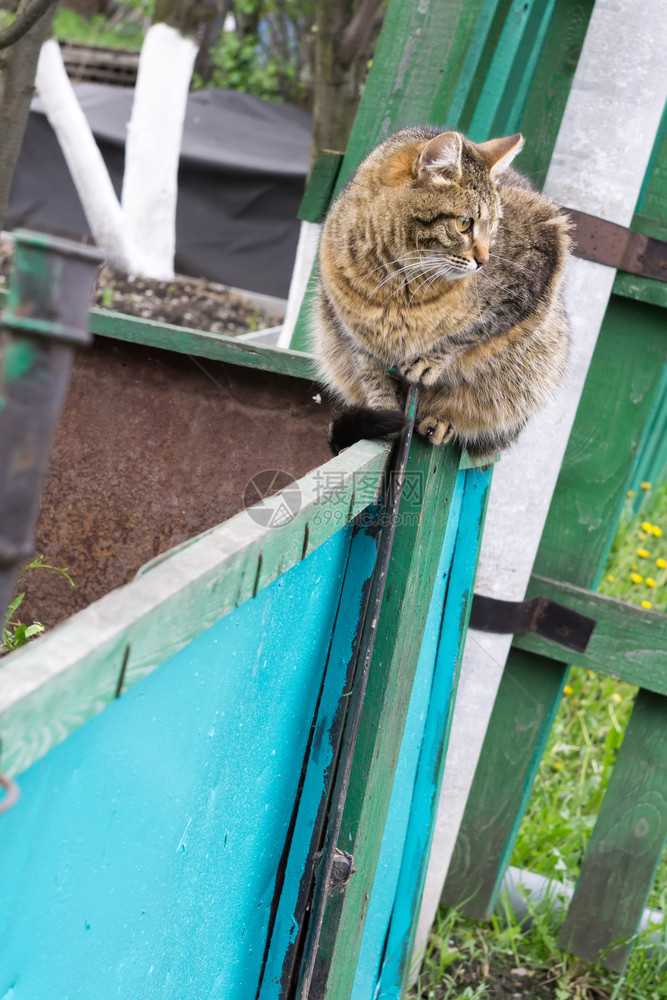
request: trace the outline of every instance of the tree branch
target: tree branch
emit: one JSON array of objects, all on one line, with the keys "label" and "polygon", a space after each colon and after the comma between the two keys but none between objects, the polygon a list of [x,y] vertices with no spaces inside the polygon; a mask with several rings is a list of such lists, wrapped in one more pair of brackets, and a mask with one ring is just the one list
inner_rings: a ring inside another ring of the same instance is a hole
[{"label": "tree branch", "polygon": [[383,0],[361,0],[360,5],[351,21],[345,29],[339,51],[341,62],[346,65],[350,63],[367,42],[372,30],[378,10]]},{"label": "tree branch", "polygon": [[28,32],[46,12],[50,7],[55,5],[58,0],[34,0],[33,3],[17,13],[12,23],[0,32],[0,49],[11,46]]}]

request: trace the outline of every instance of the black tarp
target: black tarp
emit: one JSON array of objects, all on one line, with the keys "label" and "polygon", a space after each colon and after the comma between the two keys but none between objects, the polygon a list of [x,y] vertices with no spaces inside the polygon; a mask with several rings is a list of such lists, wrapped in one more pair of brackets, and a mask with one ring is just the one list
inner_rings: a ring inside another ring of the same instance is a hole
[{"label": "black tarp", "polygon": [[[308,160],[311,124],[310,114],[298,108],[265,101],[236,91],[204,90],[189,94],[180,162],[176,228],[176,271],[282,297],[287,296],[298,236],[297,212],[303,192]],[[11,190],[5,226],[10,230],[19,226],[76,237],[91,235],[58,143],[37,98],[33,103]],[[118,196],[121,190],[126,128],[131,112],[133,89],[86,83],[75,85],[77,96],[96,138]]]}]

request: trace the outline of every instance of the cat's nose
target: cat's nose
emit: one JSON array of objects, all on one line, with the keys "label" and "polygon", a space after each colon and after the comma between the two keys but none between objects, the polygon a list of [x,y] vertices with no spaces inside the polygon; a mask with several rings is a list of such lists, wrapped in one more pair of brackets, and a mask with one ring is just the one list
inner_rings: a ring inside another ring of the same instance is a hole
[{"label": "cat's nose", "polygon": [[487,246],[475,246],[473,249],[473,255],[478,269],[489,263],[489,252]]}]

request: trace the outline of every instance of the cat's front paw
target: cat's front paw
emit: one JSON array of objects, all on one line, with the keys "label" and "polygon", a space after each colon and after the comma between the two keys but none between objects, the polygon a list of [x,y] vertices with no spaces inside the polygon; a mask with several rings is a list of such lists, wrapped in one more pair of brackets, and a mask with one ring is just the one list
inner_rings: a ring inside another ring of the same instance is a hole
[{"label": "cat's front paw", "polygon": [[427,387],[432,387],[437,381],[439,374],[438,368],[424,356],[416,356],[398,364],[397,367],[400,374],[409,384]]},{"label": "cat's front paw", "polygon": [[428,442],[434,445],[445,444],[452,440],[454,433],[454,429],[450,423],[431,416],[426,416],[417,423],[417,433]]}]

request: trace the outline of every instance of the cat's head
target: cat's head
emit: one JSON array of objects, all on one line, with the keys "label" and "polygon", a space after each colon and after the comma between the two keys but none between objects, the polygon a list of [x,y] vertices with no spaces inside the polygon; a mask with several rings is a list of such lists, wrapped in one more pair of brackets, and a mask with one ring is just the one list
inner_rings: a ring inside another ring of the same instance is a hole
[{"label": "cat's head", "polygon": [[523,139],[519,134],[475,144],[458,132],[450,131],[434,134],[421,129],[407,129],[388,140],[382,155],[375,160],[374,174],[388,189],[401,221],[400,232],[407,251],[415,250],[442,259],[449,278],[458,278],[474,272],[489,261],[489,245],[499,225],[501,212],[497,180],[523,146]]}]

